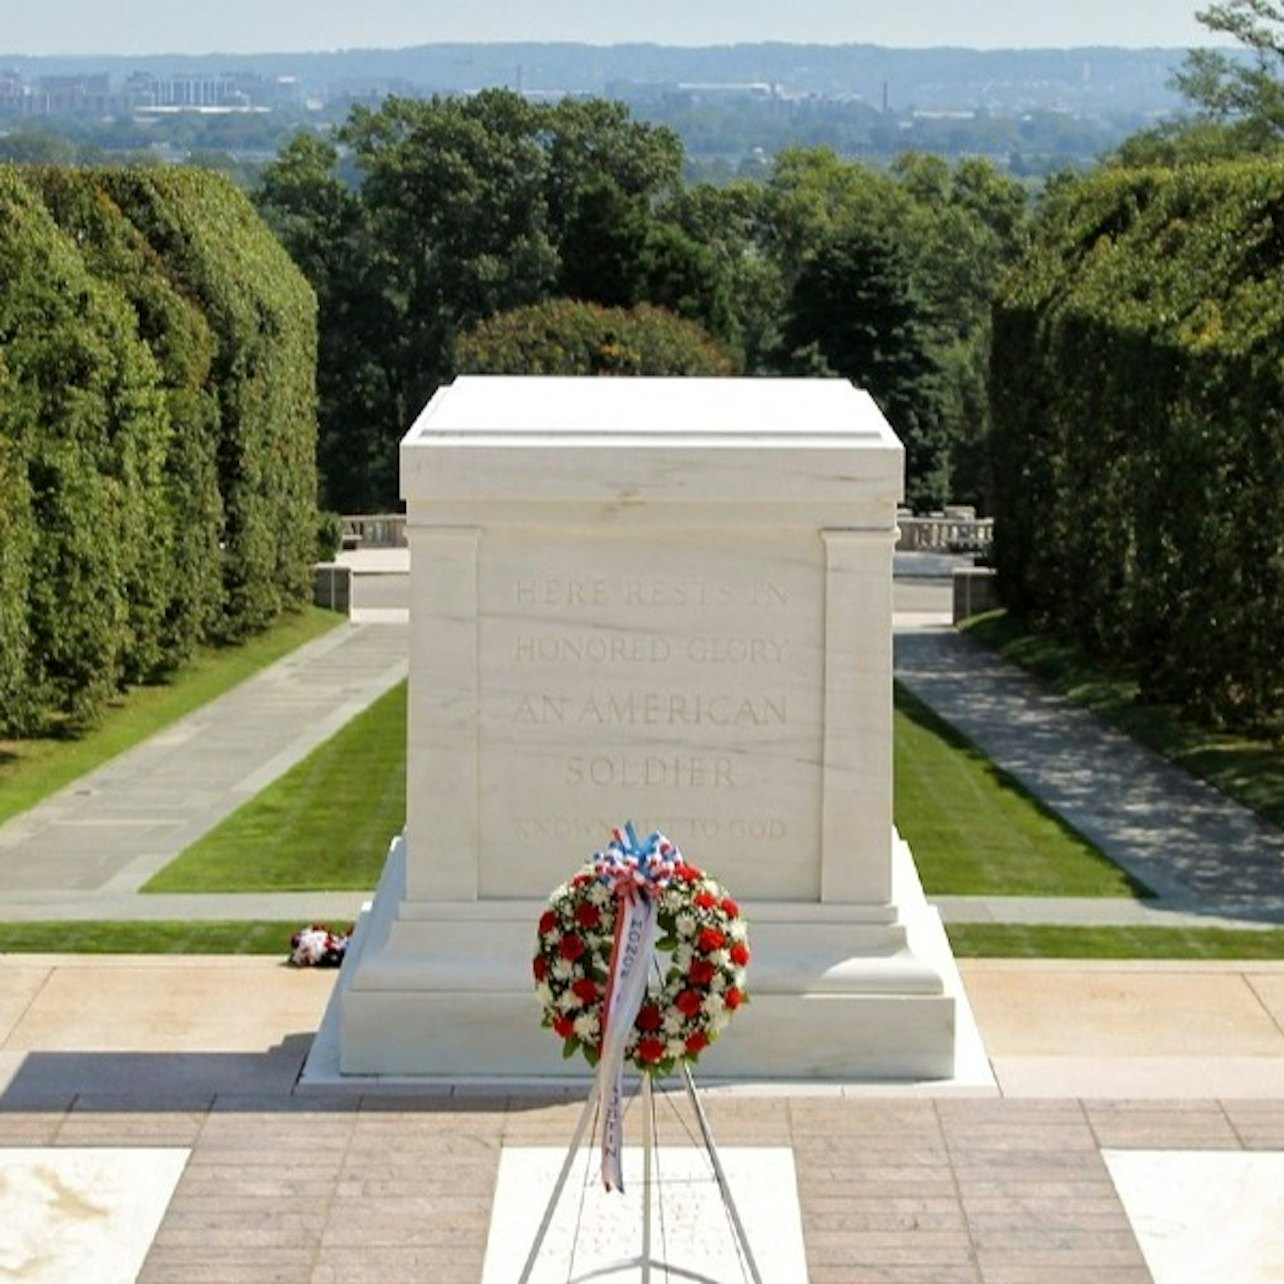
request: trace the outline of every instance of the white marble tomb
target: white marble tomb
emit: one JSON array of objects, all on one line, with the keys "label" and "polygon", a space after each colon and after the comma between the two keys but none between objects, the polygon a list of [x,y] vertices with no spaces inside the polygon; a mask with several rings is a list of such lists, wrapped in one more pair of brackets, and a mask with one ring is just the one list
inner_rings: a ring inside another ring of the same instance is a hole
[{"label": "white marble tomb", "polygon": [[953,1069],[955,1006],[936,961],[913,947],[923,900],[892,821],[892,560],[903,460],[901,445],[871,398],[844,381],[465,377],[438,391],[401,444],[401,467],[411,554],[411,634],[407,830],[393,845],[372,909],[362,919],[337,993],[340,1068],[343,1075],[524,1077],[586,1073],[540,1025],[529,972],[538,915],[547,894],[608,842],[612,824],[661,829],[740,900],[751,926],[750,1003],[701,1061],[703,1075],[763,1078],[947,1078]]}]

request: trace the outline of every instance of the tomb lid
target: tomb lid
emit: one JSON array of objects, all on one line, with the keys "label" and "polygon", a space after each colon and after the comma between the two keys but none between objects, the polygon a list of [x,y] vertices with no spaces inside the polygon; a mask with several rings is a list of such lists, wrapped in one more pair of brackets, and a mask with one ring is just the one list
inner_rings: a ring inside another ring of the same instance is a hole
[{"label": "tomb lid", "polygon": [[606,500],[613,502],[736,500],[792,502],[846,498],[899,500],[903,465],[902,445],[870,394],[840,379],[463,376],[438,390],[401,442],[402,493],[410,501]]}]

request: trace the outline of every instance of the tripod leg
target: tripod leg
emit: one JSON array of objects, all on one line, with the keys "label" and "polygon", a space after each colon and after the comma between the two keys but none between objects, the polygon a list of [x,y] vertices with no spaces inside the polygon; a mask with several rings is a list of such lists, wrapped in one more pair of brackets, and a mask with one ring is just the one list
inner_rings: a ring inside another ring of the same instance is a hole
[{"label": "tripod leg", "polygon": [[688,1063],[683,1062],[682,1067],[686,1087],[715,1175],[724,1204],[730,1215],[734,1230],[744,1254],[754,1284],[763,1284],[755,1261],[752,1250],[718,1154],[717,1148]]},{"label": "tripod leg", "polygon": [[598,1081],[595,1077],[575,1130],[562,1167],[546,1207],[542,1220],[519,1279],[519,1284],[528,1284],[541,1248],[548,1231],[583,1137],[596,1106],[599,1092]]},{"label": "tripod leg", "polygon": [[654,1134],[655,1128],[654,1105],[651,1076],[643,1070],[641,1078],[641,1087],[643,1111],[643,1163],[644,1167],[643,1184],[642,1237],[642,1284],[650,1284],[651,1253],[652,1191],[652,1170],[655,1139]]}]

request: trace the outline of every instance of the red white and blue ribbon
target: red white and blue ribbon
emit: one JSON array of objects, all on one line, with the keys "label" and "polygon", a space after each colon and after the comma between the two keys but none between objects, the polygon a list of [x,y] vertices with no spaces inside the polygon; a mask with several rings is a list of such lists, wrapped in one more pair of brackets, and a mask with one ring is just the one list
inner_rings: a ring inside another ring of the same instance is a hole
[{"label": "red white and blue ribbon", "polygon": [[623,1191],[622,1159],[622,1088],[624,1052],[628,1039],[647,992],[647,973],[654,951],[657,928],[657,897],[682,863],[680,851],[657,831],[640,843],[631,823],[615,830],[607,850],[594,856],[595,875],[613,889],[617,904],[615,934],[603,1007],[603,1039],[598,1071],[599,1094],[602,1102],[601,1175],[606,1189]]}]

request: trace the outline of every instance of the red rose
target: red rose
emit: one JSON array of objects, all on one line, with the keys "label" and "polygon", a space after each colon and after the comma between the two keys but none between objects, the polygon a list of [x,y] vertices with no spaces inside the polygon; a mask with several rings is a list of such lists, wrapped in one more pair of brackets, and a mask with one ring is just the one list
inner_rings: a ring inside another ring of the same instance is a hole
[{"label": "red rose", "polygon": [[693,882],[698,881],[703,878],[703,872],[693,867],[685,864],[678,867],[674,875],[686,882]]},{"label": "red rose", "polygon": [[725,1005],[730,1010],[735,1011],[742,1003],[744,998],[743,994],[738,988],[733,986],[727,989],[724,996]]},{"label": "red rose", "polygon": [[658,1006],[653,1003],[647,1003],[642,1006],[636,1019],[636,1027],[645,1032],[652,1033],[659,1030],[662,1024],[662,1014]]},{"label": "red rose", "polygon": [[577,889],[593,881],[594,875],[586,872],[582,872],[573,877],[569,885]]},{"label": "red rose", "polygon": [[730,957],[733,963],[742,967],[749,963],[751,956],[749,949],[743,942],[737,942],[730,948]]},{"label": "red rose", "polygon": [[697,1031],[686,1039],[685,1045],[687,1052],[694,1055],[698,1053],[708,1046],[709,1042],[708,1036],[702,1031]]},{"label": "red rose", "polygon": [[534,976],[536,981],[543,981],[547,976],[549,972],[549,965],[547,959],[542,955],[536,955],[532,964]]},{"label": "red rose", "polygon": [[716,898],[713,894],[706,891],[698,894],[694,897],[694,904],[701,909],[710,909],[718,903]]},{"label": "red rose", "polygon": [[541,934],[546,934],[554,930],[557,925],[557,916],[553,910],[548,909],[541,916],[538,929]]},{"label": "red rose", "polygon": [[697,948],[703,953],[711,953],[720,949],[725,945],[726,937],[721,930],[714,928],[705,928],[700,933],[697,939]]},{"label": "red rose", "polygon": [[562,958],[573,962],[583,954],[586,948],[584,942],[577,936],[570,934],[562,938],[559,944],[559,952]]},{"label": "red rose", "polygon": [[709,961],[705,959],[695,959],[692,963],[689,970],[689,979],[693,985],[708,986],[716,972],[715,966]]},{"label": "red rose", "polygon": [[739,917],[740,912],[738,904],[730,898],[724,898],[722,902],[722,910],[729,916],[733,918]]},{"label": "red rose", "polygon": [[585,929],[596,927],[600,921],[600,913],[597,907],[590,903],[584,902],[576,906],[574,915],[576,922]]},{"label": "red rose", "polygon": [[666,1046],[663,1041],[655,1038],[647,1038],[641,1040],[638,1045],[637,1052],[638,1058],[645,1063],[652,1064],[660,1061],[665,1055]]},{"label": "red rose", "polygon": [[702,1004],[702,998],[696,990],[687,989],[678,994],[673,1004],[689,1019],[694,1017],[700,1012]]},{"label": "red rose", "polygon": [[584,978],[575,981],[572,986],[573,993],[585,1004],[594,1002],[598,996],[598,988],[597,983],[590,979]]},{"label": "red rose", "polygon": [[554,1019],[553,1024],[554,1031],[562,1038],[568,1038],[572,1036],[573,1032],[573,1019],[565,1014]]}]

